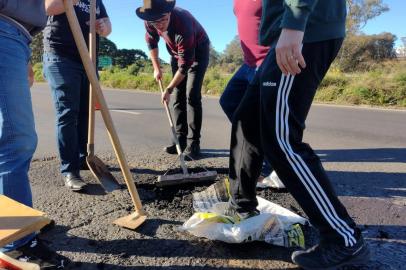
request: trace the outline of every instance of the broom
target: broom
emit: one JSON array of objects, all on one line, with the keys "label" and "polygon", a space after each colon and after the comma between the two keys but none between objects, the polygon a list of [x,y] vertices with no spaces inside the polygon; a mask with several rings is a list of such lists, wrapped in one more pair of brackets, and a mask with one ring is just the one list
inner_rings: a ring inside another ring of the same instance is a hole
[{"label": "broom", "polygon": [[[203,167],[205,171],[197,173],[189,173],[185,163],[185,155],[182,151],[176,133],[173,122],[171,113],[168,107],[167,102],[164,102],[164,105],[171,129],[173,140],[175,142],[178,155],[180,162],[180,166],[182,170],[182,173],[174,174],[168,174],[167,175],[168,171],[163,175],[158,176],[158,180],[155,184],[160,187],[190,183],[195,183],[207,181],[214,181],[217,177],[217,171],[210,171]],[[160,79],[158,82],[162,94],[164,92],[163,87],[162,81]],[[189,156],[187,157],[191,160],[194,160]]]}]

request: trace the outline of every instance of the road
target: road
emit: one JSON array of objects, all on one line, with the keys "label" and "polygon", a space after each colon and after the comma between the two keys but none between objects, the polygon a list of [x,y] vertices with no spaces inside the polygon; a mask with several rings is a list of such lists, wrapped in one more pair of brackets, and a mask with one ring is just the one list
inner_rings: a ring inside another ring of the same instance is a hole
[{"label": "road", "polygon": [[[368,151],[367,155],[373,157],[394,153],[389,148],[406,148],[406,111],[323,105],[314,105],[310,112],[307,123],[307,129],[304,139],[317,149],[344,150],[352,149],[354,153],[358,148],[362,152]],[[131,91],[125,91],[104,90],[104,94],[122,143],[126,149],[142,151],[158,148],[169,142],[169,130],[166,116],[161,105],[157,94]],[[36,156],[41,157],[55,154],[55,144],[49,142],[55,141],[54,128],[55,119],[50,90],[46,84],[36,84],[32,91],[37,130],[39,135],[39,143]],[[209,149],[228,149],[230,126],[218,103],[218,98],[207,98],[203,100],[204,114],[202,147]],[[100,116],[97,120],[96,132],[97,136],[96,147],[101,151],[109,150],[102,121]]]},{"label": "road", "polygon": [[[406,260],[406,111],[344,106],[316,105],[312,107],[309,115],[305,135],[305,141],[311,144],[321,159],[341,199],[347,207],[350,213],[358,223],[364,226],[364,231],[378,259],[385,266],[370,269],[400,269]],[[109,89],[103,91],[106,99],[123,147],[132,162],[136,163],[137,157],[148,155],[151,162],[161,156],[162,147],[170,141],[169,127],[165,113],[160,104],[158,94]],[[57,155],[55,144],[54,126],[55,118],[50,91],[46,84],[36,84],[32,90],[34,109],[39,142],[34,160],[46,160]],[[229,143],[230,125],[218,104],[218,98],[209,98],[203,100],[204,116],[202,139],[202,151],[222,159],[225,167]],[[96,151],[103,153],[112,152],[101,118],[98,114],[96,129]],[[56,161],[43,167],[36,164],[33,171],[34,193],[40,200],[45,202],[40,182],[36,178],[43,177],[44,169],[52,165],[53,175],[57,174]],[[56,211],[49,204],[43,203],[43,210],[53,213]],[[111,263],[104,257],[95,257],[94,261],[106,261],[114,265],[121,263]],[[279,269],[275,264],[270,269]],[[281,266],[284,270],[288,265],[284,264]],[[62,224],[65,217],[60,216]]]}]

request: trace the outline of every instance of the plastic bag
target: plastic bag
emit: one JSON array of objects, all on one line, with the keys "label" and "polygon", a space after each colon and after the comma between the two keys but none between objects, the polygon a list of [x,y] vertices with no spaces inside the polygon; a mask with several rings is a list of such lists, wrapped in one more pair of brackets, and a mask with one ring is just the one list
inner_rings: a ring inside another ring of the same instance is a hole
[{"label": "plastic bag", "polygon": [[300,224],[304,225],[309,223],[306,219],[276,204],[257,196],[258,202],[258,208],[260,215],[249,218],[237,223],[233,218],[222,214],[228,203],[229,193],[229,185],[227,180],[220,181],[209,187],[204,191],[193,194],[193,205],[196,212],[193,216],[182,225],[181,230],[187,231],[192,234],[198,237],[204,237],[213,240],[217,240],[229,243],[239,243],[255,241],[264,241],[270,244],[287,247],[299,246],[304,248],[305,240]]}]

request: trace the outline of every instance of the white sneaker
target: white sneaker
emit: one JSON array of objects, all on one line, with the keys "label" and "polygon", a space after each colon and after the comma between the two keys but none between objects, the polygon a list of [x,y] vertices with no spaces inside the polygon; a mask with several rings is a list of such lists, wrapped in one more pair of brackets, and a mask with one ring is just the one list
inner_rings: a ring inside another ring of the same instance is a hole
[{"label": "white sneaker", "polygon": [[269,176],[265,177],[262,181],[258,181],[257,184],[257,188],[269,188],[282,189],[286,188],[274,170]]}]

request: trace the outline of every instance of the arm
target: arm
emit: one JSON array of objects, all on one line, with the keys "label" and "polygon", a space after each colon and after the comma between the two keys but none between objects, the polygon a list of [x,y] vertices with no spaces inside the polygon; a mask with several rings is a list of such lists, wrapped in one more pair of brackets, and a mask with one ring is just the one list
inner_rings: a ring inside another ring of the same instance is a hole
[{"label": "arm", "polygon": [[173,78],[169,84],[166,88],[164,93],[162,96],[162,101],[170,102],[170,95],[175,87],[179,85],[184,79],[188,70],[194,62],[195,58],[195,51],[196,43],[193,35],[187,34],[185,35],[180,35],[176,37],[176,41],[178,49],[178,69]]},{"label": "arm", "polygon": [[181,73],[178,69],[173,78],[169,84],[166,88],[168,90],[171,92],[172,92],[174,88],[180,84],[186,76],[186,75],[182,73]]},{"label": "arm", "polygon": [[112,31],[112,27],[111,22],[109,18],[105,7],[103,2],[101,0],[100,5],[100,13],[97,17],[96,24],[96,33],[103,37],[107,37]]},{"label": "arm", "polygon": [[306,28],[308,18],[318,1],[319,0],[285,0],[285,10],[281,24],[282,31],[278,40],[276,47],[276,59],[279,67],[284,75],[290,74],[295,75],[301,72],[301,68],[305,68],[306,64],[301,51],[305,28]]},{"label": "arm", "polygon": [[155,28],[151,26],[147,23],[146,22],[144,23],[146,31],[145,38],[147,45],[148,48],[150,52],[150,55],[154,70],[154,77],[157,81],[162,78],[162,73],[159,60],[159,54],[158,43],[160,38]]},{"label": "arm", "polygon": [[103,37],[107,37],[112,31],[112,27],[110,19],[107,17],[103,18],[101,18],[96,20],[96,33]]},{"label": "arm", "polygon": [[173,78],[166,88],[165,89],[164,93],[162,95],[162,102],[166,102],[169,103],[170,101],[170,96],[173,91],[173,89],[183,81],[186,76],[179,71],[179,69],[178,69]]},{"label": "arm", "polygon": [[[58,15],[64,13],[65,11],[63,0],[45,0],[45,7],[47,15],[51,16],[54,15]],[[77,4],[79,0],[72,0],[73,4],[75,5]]]},{"label": "arm", "polygon": [[306,27],[308,18],[318,1],[319,0],[284,0],[285,6],[285,10],[282,18],[281,27],[283,29],[287,29],[298,30],[304,32]]},{"label": "arm", "polygon": [[159,55],[159,51],[158,47],[151,49],[150,52],[151,61],[154,69],[154,77],[157,81],[161,79],[162,77],[162,71],[160,66]]}]

